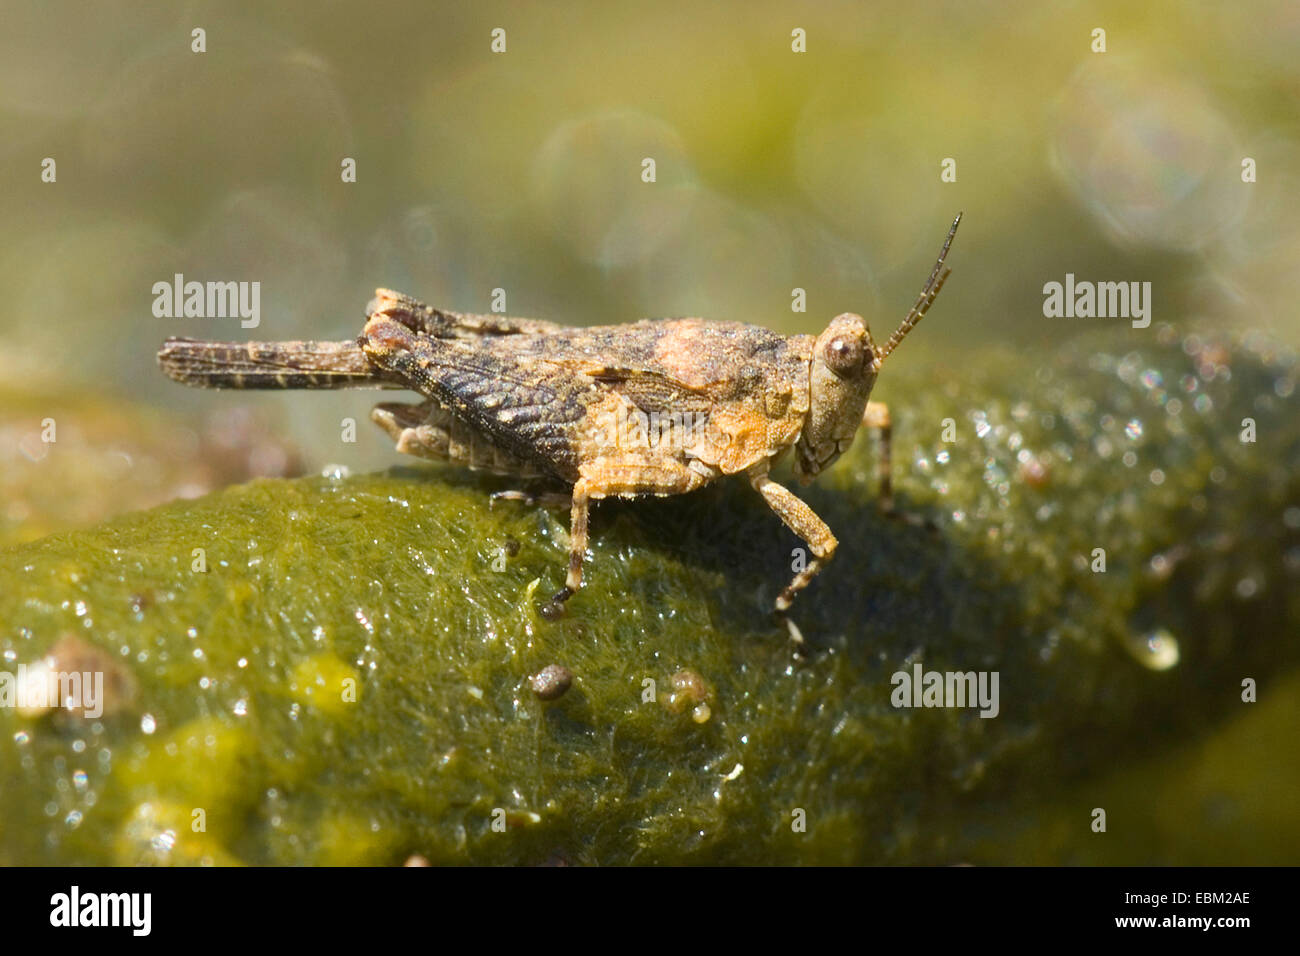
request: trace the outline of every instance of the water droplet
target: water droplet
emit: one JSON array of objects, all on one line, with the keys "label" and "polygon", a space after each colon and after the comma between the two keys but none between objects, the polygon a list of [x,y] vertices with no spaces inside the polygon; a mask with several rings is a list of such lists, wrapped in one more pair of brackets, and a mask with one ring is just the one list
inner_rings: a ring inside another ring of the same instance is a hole
[{"label": "water droplet", "polygon": [[144,714],[141,720],[141,730],[144,734],[149,735],[153,734],[157,727],[155,718],[150,714]]},{"label": "water droplet", "polygon": [[1179,662],[1180,652],[1178,641],[1171,632],[1164,628],[1158,628],[1141,635],[1131,636],[1126,645],[1131,655],[1142,665],[1153,671],[1163,671],[1171,669]]}]

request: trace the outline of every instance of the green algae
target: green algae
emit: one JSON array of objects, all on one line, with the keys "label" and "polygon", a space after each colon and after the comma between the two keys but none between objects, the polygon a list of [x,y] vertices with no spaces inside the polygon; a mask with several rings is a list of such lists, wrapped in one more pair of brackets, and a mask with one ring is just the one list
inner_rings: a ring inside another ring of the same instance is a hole
[{"label": "green algae", "polygon": [[[566,560],[567,514],[486,500],[507,483],[439,468],[400,467],[382,474],[260,481],[0,551],[0,648],[7,668],[36,660],[68,632],[116,655],[140,688],[129,710],[97,719],[0,713],[0,863],[397,863],[416,853],[435,863],[1012,862],[1078,859],[1097,794],[1077,787],[1122,767],[1148,767],[1238,719],[1243,678],[1266,679],[1296,666],[1300,596],[1300,424],[1291,410],[1296,357],[1266,340],[1179,339],[1166,330],[1077,341],[1055,356],[965,355],[960,366],[890,367],[877,394],[893,408],[899,518],[874,508],[872,447],[865,439],[804,496],[839,535],[841,552],[792,612],[812,650],[799,660],[768,611],[799,545],[742,482],[721,483],[684,498],[602,503],[595,509],[587,585],[556,623],[537,615],[537,600],[558,587]],[[919,663],[927,670],[999,672],[1000,714],[985,720],[970,708],[894,709],[890,677]],[[1297,845],[1296,819],[1272,840],[1223,840],[1225,862],[1265,862]],[[574,685],[558,701],[538,701],[528,679],[550,663],[569,667]],[[670,704],[675,675],[689,670],[707,690],[708,716]],[[1163,818],[1204,824],[1200,809],[1163,790]],[[1191,835],[1161,844],[1162,862],[1196,859]],[[1021,822],[1037,808],[1049,821],[1038,831]],[[1128,801],[1150,781],[1134,770]],[[1257,440],[1240,440],[1249,417]]]},{"label": "green algae", "polygon": [[[1296,796],[1300,793],[1300,763],[1294,756],[1295,727],[1300,726],[1300,674],[1294,672],[1269,683],[1258,704],[1242,708],[1211,734],[1181,742],[1155,758],[1091,780],[1070,791],[998,809],[999,819],[986,821],[985,833],[997,833],[999,846],[979,845],[970,849],[973,860],[1013,859],[1026,865],[1168,865],[1215,866],[1226,860],[1292,866],[1300,853],[1300,836],[1295,823]],[[1107,810],[1107,831],[1080,839],[1080,815],[1098,807]]]}]

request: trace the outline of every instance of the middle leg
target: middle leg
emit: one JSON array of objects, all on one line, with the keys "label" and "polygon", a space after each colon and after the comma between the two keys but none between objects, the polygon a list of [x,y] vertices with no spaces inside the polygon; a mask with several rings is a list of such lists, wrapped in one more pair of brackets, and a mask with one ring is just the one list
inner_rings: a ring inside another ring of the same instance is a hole
[{"label": "middle leg", "polygon": [[768,478],[765,462],[762,470],[750,472],[750,482],[787,527],[802,539],[813,553],[813,558],[777,597],[775,607],[778,614],[789,609],[796,592],[803,589],[832,558],[838,545],[837,539],[822,519],[804,502],[783,486]]},{"label": "middle leg", "polygon": [[589,509],[591,500],[613,496],[662,495],[684,494],[697,488],[707,480],[699,473],[676,461],[652,463],[598,460],[582,467],[582,474],[573,486],[570,535],[570,552],[565,584],[542,609],[543,616],[552,619],[562,614],[563,604],[582,586],[584,561],[587,546]]}]

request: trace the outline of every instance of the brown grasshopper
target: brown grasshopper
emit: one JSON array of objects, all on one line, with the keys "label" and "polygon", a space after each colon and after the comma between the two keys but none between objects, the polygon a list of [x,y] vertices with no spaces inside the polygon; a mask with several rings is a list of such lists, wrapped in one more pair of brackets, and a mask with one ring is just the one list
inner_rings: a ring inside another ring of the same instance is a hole
[{"label": "brown grasshopper", "polygon": [[650,320],[615,326],[581,328],[534,320],[444,311],[380,288],[369,305],[363,332],[355,342],[216,343],[171,337],[157,355],[164,372],[177,381],[199,387],[261,389],[373,387],[411,389],[426,397],[420,404],[382,403],[371,416],[393,439],[399,452],[523,478],[548,476],[571,487],[570,559],[565,583],[543,610],[552,617],[581,586],[592,499],[687,493],[725,475],[743,474],[788,527],[807,544],[814,557],[775,599],[780,613],[834,555],[838,539],[808,505],[768,476],[772,465],[793,447],[795,476],[805,486],[849,448],[861,424],[880,430],[881,503],[890,508],[890,416],[885,404],[868,401],[882,364],[931,306],[948,274],[943,265],[962,215],[957,215],[928,280],[903,322],[883,346],[876,345],[863,318],[852,313],[837,315],[820,335],[783,336],[762,327],[694,318]]}]

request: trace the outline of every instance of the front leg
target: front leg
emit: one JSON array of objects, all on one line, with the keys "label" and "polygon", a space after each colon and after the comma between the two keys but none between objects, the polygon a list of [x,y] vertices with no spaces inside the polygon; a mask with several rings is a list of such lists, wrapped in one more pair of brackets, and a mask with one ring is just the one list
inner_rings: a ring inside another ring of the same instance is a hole
[{"label": "front leg", "polygon": [[861,426],[877,430],[879,435],[878,452],[878,499],[880,510],[886,517],[899,520],[909,525],[936,528],[934,524],[916,513],[896,510],[891,475],[892,451],[892,423],[888,405],[871,400],[866,407]]},{"label": "front leg", "polygon": [[786,526],[807,544],[814,557],[780,594],[775,601],[776,612],[784,612],[789,608],[796,592],[803,589],[833,556],[838,544],[837,540],[829,528],[808,505],[783,486],[768,478],[766,462],[749,473],[751,483]]},{"label": "front leg", "polygon": [[877,430],[879,434],[878,463],[879,498],[881,509],[886,512],[892,512],[894,507],[891,473],[892,445],[892,421],[888,407],[885,403],[869,401],[862,420],[862,426]]}]

